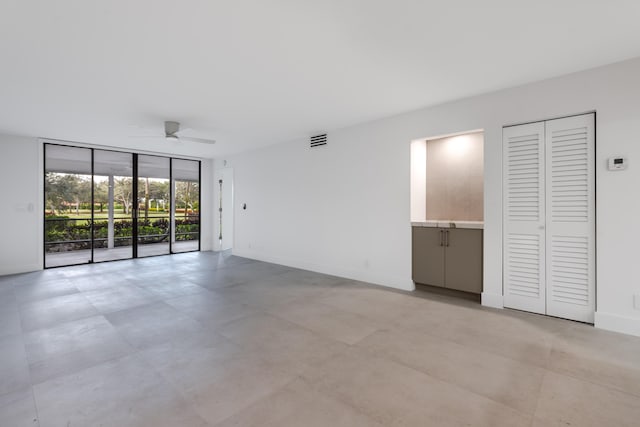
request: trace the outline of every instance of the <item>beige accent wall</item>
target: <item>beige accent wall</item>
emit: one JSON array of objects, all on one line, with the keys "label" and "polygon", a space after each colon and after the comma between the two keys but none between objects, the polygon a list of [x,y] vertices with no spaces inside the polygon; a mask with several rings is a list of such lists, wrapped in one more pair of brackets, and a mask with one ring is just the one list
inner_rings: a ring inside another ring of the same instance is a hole
[{"label": "beige accent wall", "polygon": [[482,133],[474,133],[426,141],[426,220],[436,220],[483,221],[483,149],[484,139]]}]

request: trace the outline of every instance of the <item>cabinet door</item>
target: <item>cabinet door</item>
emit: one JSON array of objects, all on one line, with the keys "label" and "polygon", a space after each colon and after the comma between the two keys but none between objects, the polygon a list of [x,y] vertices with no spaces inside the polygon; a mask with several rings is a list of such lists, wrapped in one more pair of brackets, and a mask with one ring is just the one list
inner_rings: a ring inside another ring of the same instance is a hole
[{"label": "cabinet door", "polygon": [[444,287],[444,261],[443,230],[439,228],[427,227],[412,227],[412,275],[414,282],[434,286]]},{"label": "cabinet door", "polygon": [[449,288],[478,294],[482,292],[483,270],[483,230],[473,229],[446,229],[445,269],[446,287]]}]

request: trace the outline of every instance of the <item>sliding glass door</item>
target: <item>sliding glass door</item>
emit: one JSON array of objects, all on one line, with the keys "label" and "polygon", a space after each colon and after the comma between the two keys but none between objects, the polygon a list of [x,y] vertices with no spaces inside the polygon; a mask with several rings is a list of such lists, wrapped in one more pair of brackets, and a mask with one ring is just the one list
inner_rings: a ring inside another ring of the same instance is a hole
[{"label": "sliding glass door", "polygon": [[133,155],[129,153],[101,150],[94,150],[94,173],[93,177],[94,193],[93,213],[94,225],[93,232],[94,244],[93,261],[97,262],[132,258],[133,254],[132,234],[133,220]]},{"label": "sliding glass door", "polygon": [[44,204],[44,268],[66,265],[71,265],[87,263],[92,261],[92,243],[91,232],[93,225],[91,206],[92,196],[92,149],[51,145],[47,145],[45,149],[44,164],[45,191]]},{"label": "sliding glass door", "polygon": [[165,157],[138,155],[137,186],[137,257],[169,254],[171,250],[170,245],[171,241],[170,214],[171,210],[170,159]]},{"label": "sliding glass door", "polygon": [[172,251],[175,253],[193,251],[199,250],[200,228],[200,162],[196,161],[176,159],[172,159],[172,174],[174,199],[173,208],[173,228]]},{"label": "sliding glass door", "polygon": [[51,144],[45,144],[44,268],[142,257],[200,250],[200,161]]}]

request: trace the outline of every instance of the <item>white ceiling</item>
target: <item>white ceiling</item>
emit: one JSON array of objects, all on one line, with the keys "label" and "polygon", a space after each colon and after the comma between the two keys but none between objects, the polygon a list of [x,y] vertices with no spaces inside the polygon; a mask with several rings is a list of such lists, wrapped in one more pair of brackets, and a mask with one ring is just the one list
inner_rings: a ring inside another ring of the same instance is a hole
[{"label": "white ceiling", "polygon": [[[0,132],[44,137],[177,154],[216,157],[368,121],[456,99],[640,56],[640,1],[634,0],[587,1],[583,0],[463,0],[459,1],[429,0],[235,0],[225,1],[203,0],[1,0],[0,13]],[[136,126],[154,126],[161,131],[163,120],[177,120],[193,130],[189,135],[216,139],[218,144],[170,143],[163,140],[129,138],[141,132]]]}]

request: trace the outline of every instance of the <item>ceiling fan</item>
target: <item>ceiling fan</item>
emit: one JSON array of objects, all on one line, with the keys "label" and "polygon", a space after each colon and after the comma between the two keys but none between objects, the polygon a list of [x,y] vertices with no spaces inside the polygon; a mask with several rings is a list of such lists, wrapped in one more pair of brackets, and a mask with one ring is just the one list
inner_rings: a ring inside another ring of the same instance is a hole
[{"label": "ceiling fan", "polygon": [[[210,144],[214,144],[216,141],[212,139],[208,139],[186,136],[182,135],[185,130],[180,130],[180,123],[175,121],[164,121],[164,137],[166,141],[173,142],[193,142]],[[140,137],[148,137],[159,138],[161,135],[143,135]]]}]

